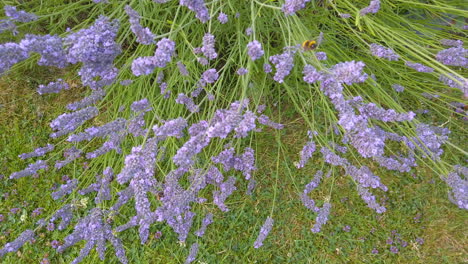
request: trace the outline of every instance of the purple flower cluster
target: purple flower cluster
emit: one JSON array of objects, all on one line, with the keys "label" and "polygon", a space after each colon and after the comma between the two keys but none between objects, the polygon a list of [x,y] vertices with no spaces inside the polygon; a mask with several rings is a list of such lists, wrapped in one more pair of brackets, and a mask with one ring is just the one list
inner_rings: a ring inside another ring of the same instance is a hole
[{"label": "purple flower cluster", "polygon": [[87,216],[81,219],[76,225],[72,234],[68,235],[64,240],[64,244],[58,247],[57,252],[62,253],[69,247],[83,240],[88,241],[80,252],[79,256],[72,261],[73,264],[80,263],[90,252],[95,246],[101,260],[105,260],[106,242],[109,241],[114,246],[116,255],[120,262],[125,264],[128,263],[122,241],[114,235],[112,228],[105,220],[105,212],[98,208],[93,208]]},{"label": "purple flower cluster", "polygon": [[58,161],[56,162],[55,167],[56,169],[60,169],[73,161],[81,156],[82,151],[73,146],[73,147],[70,148],[65,150],[64,153],[65,160]]},{"label": "purple flower cluster", "polygon": [[91,94],[78,101],[74,102],[71,103],[67,105],[67,109],[74,111],[78,110],[97,103],[99,101],[103,99],[106,94],[106,91],[102,89],[97,89],[99,90],[92,90]]},{"label": "purple flower cluster", "polygon": [[6,43],[0,45],[0,75],[8,70],[15,64],[24,60],[28,58],[28,52],[18,44],[14,43]]},{"label": "purple flower cluster", "polygon": [[17,11],[16,7],[7,5],[4,6],[5,15],[16,21],[25,23],[37,20],[38,18],[35,14],[24,12],[26,11]]},{"label": "purple flower cluster", "polygon": [[96,178],[96,183],[91,184],[91,185],[84,189],[79,191],[78,193],[82,195],[89,194],[87,193],[93,192],[97,192],[97,194],[95,198],[95,203],[98,204],[102,203],[105,200],[111,200],[110,185],[114,177],[114,174],[112,168],[108,167],[103,171],[103,175],[97,175]]},{"label": "purple flower cluster", "polygon": [[177,64],[178,69],[182,76],[189,76],[189,73],[186,67],[182,61],[178,61]]},{"label": "purple flower cluster", "polygon": [[310,0],[286,0],[281,9],[284,14],[288,16],[288,15],[292,15],[296,12],[304,8],[307,2],[310,2]]},{"label": "purple flower cluster", "polygon": [[76,179],[72,179],[74,180],[68,180],[66,184],[61,185],[58,191],[52,193],[51,195],[54,200],[57,200],[68,194],[72,193],[75,188],[76,190],[76,188],[78,184],[78,180]]},{"label": "purple flower cluster", "polygon": [[38,62],[38,65],[49,66],[54,66],[60,68],[65,68],[68,64],[67,55],[63,46],[63,39],[56,35],[46,35],[42,36],[36,35],[28,34],[20,41],[20,46],[24,49],[28,51],[28,53],[34,52],[42,55]]},{"label": "purple flower cluster", "polygon": [[414,69],[419,72],[425,72],[430,73],[434,71],[434,69],[432,68],[419,63],[414,63],[409,61],[405,61],[405,65],[409,67]]},{"label": "purple flower cluster", "polygon": [[42,95],[48,93],[58,93],[62,90],[67,90],[69,89],[69,85],[65,81],[61,79],[57,79],[57,81],[55,82],[50,82],[49,84],[45,85],[39,85],[38,89],[37,90],[40,95]]},{"label": "purple flower cluster", "polygon": [[309,141],[304,145],[302,150],[300,152],[300,160],[296,165],[297,168],[303,168],[307,162],[312,156],[316,149],[316,145],[314,141],[312,140],[310,130],[309,133],[310,141]]},{"label": "purple flower cluster", "polygon": [[323,75],[319,72],[316,69],[316,68],[311,65],[307,64],[304,66],[303,75],[304,73],[303,80],[306,82],[311,84],[320,80],[322,80],[321,79]]},{"label": "purple flower cluster", "polygon": [[276,82],[283,83],[285,77],[289,75],[294,65],[294,57],[295,51],[293,50],[285,50],[282,54],[274,55],[269,57],[269,61],[275,66],[276,70],[276,72],[273,78]]},{"label": "purple flower cluster", "polygon": [[0,250],[0,257],[2,257],[6,254],[11,252],[15,252],[19,250],[25,243],[34,239],[35,235],[33,230],[28,229],[23,232],[13,241],[5,244],[5,246],[1,249]]},{"label": "purple flower cluster", "polygon": [[371,0],[369,6],[366,7],[360,10],[360,15],[363,16],[367,15],[369,13],[377,13],[379,11],[380,7],[380,0]]},{"label": "purple flower cluster", "polygon": [[203,54],[207,59],[212,60],[216,58],[217,58],[218,54],[216,53],[215,46],[215,36],[209,33],[206,33],[203,38],[202,46],[200,49]]},{"label": "purple flower cluster", "polygon": [[459,47],[463,46],[464,42],[461,40],[442,39],[441,38],[440,42],[442,45],[447,46],[455,47]]},{"label": "purple flower cluster", "polygon": [[[113,61],[121,52],[121,47],[115,40],[117,36],[119,25],[117,20],[110,21],[107,17],[101,15],[91,27],[80,30],[67,36],[64,41],[68,54],[67,59],[70,63],[75,64],[79,62],[84,63],[78,73],[81,77],[83,85],[88,86],[93,89],[99,89],[106,85],[112,84],[117,75],[118,70],[113,65]],[[95,79],[100,77],[100,81]]]},{"label": "purple flower cluster", "polygon": [[468,68],[468,50],[463,48],[462,46],[458,46],[439,51],[436,55],[436,59],[440,62],[446,65],[451,66],[457,66],[465,68]]},{"label": "purple flower cluster", "polygon": [[132,71],[135,76],[147,75],[152,73],[156,67],[160,68],[164,68],[171,60],[174,55],[175,51],[175,42],[166,38],[164,38],[157,42],[157,48],[155,52],[154,56],[140,57],[134,60],[131,67]]},{"label": "purple flower cluster", "polygon": [[263,225],[260,230],[260,232],[257,238],[254,243],[254,248],[260,248],[262,245],[263,247],[263,242],[271,231],[273,226],[274,222],[273,218],[269,216],[265,221]]},{"label": "purple flower cluster", "polygon": [[328,220],[329,215],[330,213],[331,205],[329,202],[325,202],[322,207],[322,208],[319,209],[318,214],[316,220],[316,222],[311,230],[313,233],[317,233],[320,232],[321,228]]},{"label": "purple flower cluster", "polygon": [[226,14],[222,12],[220,12],[217,19],[218,19],[218,21],[222,24],[226,24],[228,22],[228,18],[227,14]]},{"label": "purple flower cluster", "polygon": [[59,223],[58,230],[63,230],[68,227],[68,226],[71,222],[73,218],[73,206],[70,204],[64,204],[60,209],[56,211],[52,217],[51,216],[50,223],[52,224],[51,228],[53,226],[53,222],[58,219],[60,218],[61,222]]},{"label": "purple flower cluster", "polygon": [[396,92],[400,93],[404,91],[405,89],[406,88],[399,84],[393,84],[392,87]]},{"label": "purple flower cluster", "polygon": [[462,91],[465,97],[468,97],[468,79],[462,77],[458,77],[450,73],[447,75],[440,75],[439,80],[448,86],[454,88],[456,88]]},{"label": "purple flower cluster", "polygon": [[263,52],[262,46],[260,42],[256,40],[253,41],[248,43],[247,46],[248,52],[247,52],[250,58],[254,61],[260,58],[264,55],[264,50]]},{"label": "purple flower cluster", "polygon": [[323,60],[327,60],[327,54],[324,52],[316,52],[315,55],[317,59],[318,60],[322,61]]},{"label": "purple flower cluster", "polygon": [[317,212],[319,211],[319,208],[315,206],[315,201],[309,197],[309,193],[316,189],[320,183],[323,176],[323,172],[320,170],[318,171],[317,171],[313,178],[311,182],[306,185],[302,194],[301,195],[301,200],[304,206],[310,210]]},{"label": "purple flower cluster", "polygon": [[20,158],[24,160],[25,159],[35,157],[39,157],[44,155],[49,152],[54,150],[54,145],[50,144],[46,144],[48,145],[44,147],[40,147],[36,149],[32,152],[20,154],[19,157]]},{"label": "purple flower cluster", "polygon": [[143,28],[140,23],[140,16],[136,10],[132,9],[130,5],[126,5],[128,6],[125,6],[125,11],[129,17],[130,27],[133,33],[136,35],[137,39],[136,41],[144,45],[148,45],[153,44],[155,43],[154,39],[155,37],[153,33],[151,32],[149,28]]},{"label": "purple flower cluster", "polygon": [[199,246],[198,243],[193,243],[190,249],[189,255],[188,255],[186,259],[185,264],[189,264],[193,262],[195,260],[198,253]]},{"label": "purple flower cluster", "polygon": [[247,74],[248,72],[249,71],[245,68],[239,68],[236,73],[241,76]]},{"label": "purple flower cluster", "polygon": [[180,0],[179,3],[180,5],[185,6],[195,13],[197,18],[203,23],[207,22],[210,18],[209,12],[206,6],[205,5],[204,0]]},{"label": "purple flower cluster", "polygon": [[202,237],[205,233],[208,226],[209,225],[212,223],[213,223],[213,214],[211,213],[209,213],[203,218],[201,227],[195,232],[195,235],[199,237]]},{"label": "purple flower cluster", "polygon": [[388,48],[385,47],[374,43],[370,45],[370,50],[372,54],[373,55],[377,57],[384,58],[385,58],[390,61],[395,61],[399,60],[399,55],[395,53],[392,49]]},{"label": "purple flower cluster", "polygon": [[10,179],[16,179],[28,176],[33,175],[37,173],[37,171],[42,169],[47,170],[48,168],[47,162],[43,160],[38,160],[34,163],[32,163],[28,165],[26,169],[16,172],[15,172],[10,175]]},{"label": "purple flower cluster", "polygon": [[98,109],[95,107],[86,107],[86,108],[79,110],[75,112],[62,114],[50,123],[50,127],[57,132],[52,133],[50,136],[54,138],[67,134],[73,131],[80,126],[85,122],[90,119],[94,117],[98,114]]},{"label": "purple flower cluster", "polygon": [[186,95],[182,93],[180,93],[175,101],[176,101],[176,103],[185,105],[187,108],[191,113],[195,113],[199,111],[199,106],[195,104],[193,100],[189,97]]}]

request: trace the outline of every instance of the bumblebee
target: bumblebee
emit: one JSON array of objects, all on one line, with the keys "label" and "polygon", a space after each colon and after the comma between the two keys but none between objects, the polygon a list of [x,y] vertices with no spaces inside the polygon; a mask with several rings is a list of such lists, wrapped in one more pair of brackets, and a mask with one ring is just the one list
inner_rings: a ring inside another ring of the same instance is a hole
[{"label": "bumblebee", "polygon": [[303,47],[304,51],[308,51],[313,50],[317,47],[317,42],[314,40],[307,40],[302,43],[302,49]]}]

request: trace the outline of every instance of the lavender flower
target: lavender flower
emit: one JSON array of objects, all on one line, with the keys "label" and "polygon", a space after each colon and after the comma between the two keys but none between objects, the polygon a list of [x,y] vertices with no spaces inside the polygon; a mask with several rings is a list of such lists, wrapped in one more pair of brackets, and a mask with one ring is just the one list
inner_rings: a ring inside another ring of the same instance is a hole
[{"label": "lavender flower", "polygon": [[130,107],[133,112],[147,112],[152,110],[152,108],[150,105],[150,103],[147,98],[145,98],[138,101],[134,101],[131,105],[131,107]]},{"label": "lavender flower", "polygon": [[257,238],[254,243],[254,248],[260,248],[262,245],[263,247],[263,242],[271,231],[271,230],[273,226],[274,222],[273,218],[269,216],[265,221],[263,225],[260,230],[260,232]]},{"label": "lavender flower", "polygon": [[203,72],[202,76],[202,80],[206,83],[214,83],[219,77],[219,75],[216,69],[210,69]]},{"label": "lavender flower", "polygon": [[39,157],[44,155],[49,152],[54,150],[54,145],[50,144],[46,144],[48,145],[44,147],[40,147],[36,149],[32,152],[20,154],[19,157],[24,160],[25,159],[35,157]]},{"label": "lavender flower", "polygon": [[201,48],[201,50],[205,57],[209,59],[210,60],[217,58],[218,54],[216,53],[215,46],[215,39],[214,35],[210,34],[211,33],[206,33],[203,38],[203,44]]},{"label": "lavender flower", "polygon": [[458,77],[450,73],[447,75],[440,75],[439,80],[448,86],[454,88],[456,88],[462,91],[465,97],[468,97],[468,79],[462,77]]},{"label": "lavender flower", "polygon": [[409,61],[405,61],[405,65],[414,69],[419,72],[425,72],[430,73],[434,71],[434,69],[432,68],[419,63],[414,63]]},{"label": "lavender flower", "polygon": [[59,161],[56,162],[55,167],[56,169],[60,169],[66,165],[73,161],[81,156],[82,151],[73,146],[73,147],[70,148],[65,150],[64,153],[65,160]]},{"label": "lavender flower", "polygon": [[400,93],[404,91],[405,89],[406,88],[401,85],[397,84],[393,84],[392,87],[396,92]]},{"label": "lavender flower", "polygon": [[85,122],[90,119],[94,117],[98,114],[98,109],[95,107],[88,107],[68,114],[66,113],[61,115],[54,120],[50,123],[50,127],[57,132],[51,134],[50,136],[54,138],[64,135],[73,131],[80,126]]},{"label": "lavender flower", "polygon": [[247,52],[250,58],[254,61],[258,59],[264,55],[264,50],[263,52],[262,46],[260,42],[256,40],[253,41],[248,43],[247,46],[248,52]]},{"label": "lavender flower", "polygon": [[147,75],[153,72],[156,67],[163,68],[169,63],[174,55],[175,49],[175,42],[166,38],[162,38],[157,44],[158,47],[155,52],[154,56],[146,57],[140,57],[136,59],[132,62],[132,71],[135,76]]},{"label": "lavender flower", "polygon": [[130,27],[132,31],[137,37],[137,42],[146,45],[154,44],[155,43],[154,39],[155,37],[153,33],[151,32],[149,28],[143,28],[140,23],[140,16],[136,10],[132,9],[130,5],[126,5],[128,6],[125,6],[125,11],[129,17],[130,25]]},{"label": "lavender flower", "polygon": [[39,85],[38,89],[37,90],[40,95],[42,95],[48,93],[58,93],[62,90],[68,90],[69,88],[69,87],[68,83],[67,83],[61,79],[57,79],[57,81],[55,82],[51,82],[45,86],[46,85]]},{"label": "lavender flower", "polygon": [[76,188],[78,184],[78,180],[76,179],[72,179],[74,180],[70,180],[65,184],[61,185],[59,190],[55,192],[54,191],[51,195],[54,200],[57,200],[68,194],[72,193],[75,188]]},{"label": "lavender flower", "polygon": [[372,195],[367,188],[361,187],[363,186],[358,185],[357,187],[359,195],[360,195],[364,202],[366,202],[369,208],[373,209],[378,213],[380,214],[385,212],[386,210],[386,208],[385,207],[378,204],[374,195]]},{"label": "lavender flower", "polygon": [[311,230],[313,233],[317,233],[320,232],[321,228],[328,220],[328,219],[330,212],[331,205],[329,202],[325,202],[323,205],[323,207],[319,209],[318,215],[316,219],[316,222]]},{"label": "lavender flower", "polygon": [[423,123],[417,125],[416,130],[417,137],[414,139],[422,151],[424,156],[428,155],[432,159],[438,159],[443,152],[441,147],[448,139],[447,135],[451,132],[447,128],[443,128],[431,126]]},{"label": "lavender flower", "polygon": [[241,76],[247,74],[248,72],[249,71],[245,68],[239,68],[236,73]]},{"label": "lavender flower", "polygon": [[311,140],[305,144],[303,148],[300,152],[300,160],[296,165],[297,168],[303,168],[307,162],[312,156],[316,149],[315,141]]},{"label": "lavender flower", "polygon": [[185,6],[195,13],[197,18],[203,23],[207,22],[210,19],[209,12],[203,0],[180,0],[179,3],[180,5]]},{"label": "lavender flower", "polygon": [[78,193],[82,195],[84,195],[91,192],[98,192],[98,193],[95,198],[95,203],[98,204],[102,203],[105,200],[111,200],[110,185],[110,184],[113,179],[114,175],[113,171],[111,167],[107,167],[103,172],[103,176],[97,175],[96,178],[96,183],[91,184],[91,185],[84,189],[79,191]]},{"label": "lavender flower", "polygon": [[0,33],[2,33],[6,31],[11,31],[14,36],[16,36],[18,33],[17,27],[13,20],[8,18],[9,19],[0,19]]},{"label": "lavender flower", "polygon": [[213,191],[213,202],[218,206],[221,211],[225,212],[229,211],[228,207],[224,203],[227,198],[237,189],[235,185],[236,178],[232,177],[228,177],[230,178],[224,182],[220,184],[220,190],[217,190]]},{"label": "lavender flower", "polygon": [[265,73],[269,73],[272,72],[272,68],[270,64],[266,63],[263,65],[263,69]]},{"label": "lavender flower", "polygon": [[462,40],[457,40],[445,39],[441,39],[440,42],[442,45],[447,46],[456,47],[460,47],[464,45],[462,44],[464,44]]},{"label": "lavender flower", "polygon": [[385,58],[390,61],[395,61],[399,60],[399,55],[395,53],[392,49],[388,48],[385,47],[374,43],[370,45],[370,50],[372,54],[373,55],[377,57],[384,58]]},{"label": "lavender flower", "polygon": [[180,61],[178,61],[177,64],[179,71],[180,72],[182,76],[188,76],[189,74],[188,70],[187,70],[185,65]]},{"label": "lavender flower", "polygon": [[42,169],[47,170],[48,166],[46,162],[47,161],[39,160],[38,160],[34,163],[32,163],[27,166],[24,170],[12,173],[10,176],[10,179],[17,179],[35,174],[37,173],[37,171]]},{"label": "lavender flower", "polygon": [[162,139],[164,139],[171,136],[173,137],[180,138],[184,136],[183,130],[187,127],[188,124],[185,118],[179,117],[179,118],[171,120],[166,121],[162,126],[158,126],[156,125],[152,128],[154,132],[155,136],[159,137]]},{"label": "lavender flower", "polygon": [[289,75],[294,65],[293,60],[294,51],[289,50],[285,50],[282,54],[271,56],[269,57],[269,61],[274,64],[275,68],[276,68],[276,72],[273,78],[276,82],[283,83],[285,77]]},{"label": "lavender flower", "polygon": [[388,109],[388,110],[378,107],[373,103],[368,103],[359,107],[359,111],[364,117],[369,118],[380,120],[386,122],[394,122],[411,121],[415,117],[415,113],[410,111],[411,112],[405,113],[398,113],[394,110],[392,109]]},{"label": "lavender flower", "polygon": [[360,10],[360,15],[363,16],[367,15],[369,13],[377,13],[379,11],[380,7],[380,0],[371,0],[369,6],[366,7]]},{"label": "lavender flower", "polygon": [[201,237],[203,236],[209,224],[213,223],[213,215],[212,213],[208,213],[204,218],[202,221],[202,224],[199,230],[198,229],[195,233],[196,236]]},{"label": "lavender flower", "polygon": [[60,68],[65,68],[68,64],[67,59],[67,55],[63,47],[63,42],[62,38],[56,35],[46,35],[42,36],[36,35],[28,34],[20,41],[20,46],[29,53],[34,52],[42,55],[38,62],[38,65],[49,66],[54,66]]},{"label": "lavender flower", "polygon": [[27,50],[26,50],[19,45],[15,43],[6,43],[0,45],[0,75],[8,70],[15,64],[24,60],[28,58],[28,54]]},{"label": "lavender flower", "polygon": [[282,11],[286,16],[296,14],[294,13],[304,8],[307,2],[310,2],[310,0],[286,0],[282,7]]},{"label": "lavender flower", "polygon": [[337,82],[342,82],[346,84],[350,85],[354,83],[359,83],[363,82],[367,79],[368,75],[361,72],[366,65],[362,62],[349,61],[351,62],[344,62],[336,64],[331,69],[332,76],[334,77]]},{"label": "lavender flower", "polygon": [[304,67],[303,73],[304,75],[303,80],[306,82],[311,84],[317,81],[322,80],[323,75],[319,72],[311,65],[306,64]]},{"label": "lavender flower", "polygon": [[439,51],[436,55],[436,59],[440,62],[446,65],[451,66],[459,66],[464,68],[468,68],[468,50],[463,48],[464,47],[458,46],[460,47],[454,47]]},{"label": "lavender flower", "polygon": [[198,105],[195,104],[191,98],[182,93],[180,93],[175,101],[179,104],[184,104],[191,113],[194,113],[199,111],[199,109]]},{"label": "lavender flower", "polygon": [[228,17],[225,13],[221,12],[220,12],[217,19],[218,19],[218,21],[222,24],[226,24],[228,21]]},{"label": "lavender flower", "polygon": [[84,63],[78,73],[81,77],[83,85],[89,86],[93,89],[98,89],[110,84],[115,80],[118,70],[113,65],[113,61],[121,52],[121,47],[115,40],[117,36],[119,25],[117,20],[110,21],[107,17],[100,16],[92,26],[69,35],[63,40],[68,54],[67,58],[68,62],[75,64],[79,62]]},{"label": "lavender flower", "polygon": [[35,14],[24,12],[26,11],[17,11],[16,7],[7,5],[4,6],[5,15],[16,21],[25,23],[37,20],[38,18]]},{"label": "lavender flower", "polygon": [[351,15],[347,13],[341,13],[338,15],[342,18],[347,19],[351,17]]},{"label": "lavender flower", "polygon": [[11,252],[15,252],[19,250],[25,243],[34,239],[34,231],[29,229],[28,229],[23,232],[13,241],[5,244],[5,246],[1,249],[0,250],[0,257],[2,257],[6,254]]},{"label": "lavender flower", "polygon": [[[454,166],[454,171],[451,172],[443,179],[451,189],[449,196],[449,200],[456,205],[461,209],[468,210],[468,168],[459,166]],[[463,174],[464,178],[461,177]]]},{"label": "lavender flower", "polygon": [[88,96],[84,98],[79,101],[73,102],[67,105],[67,109],[74,111],[84,108],[93,104],[95,104],[99,101],[103,99],[106,94],[106,91],[102,89],[96,89],[98,90],[93,90],[91,94]]},{"label": "lavender flower", "polygon": [[327,54],[324,52],[316,52],[315,55],[318,60],[327,60]]},{"label": "lavender flower", "polygon": [[193,262],[196,258],[198,251],[199,246],[198,243],[193,243],[190,249],[190,252],[186,259],[185,264],[189,264]]},{"label": "lavender flower", "polygon": [[62,254],[67,248],[82,240],[86,240],[87,242],[85,246],[81,251],[78,257],[71,262],[74,264],[80,263],[90,252],[95,246],[101,260],[105,259],[106,244],[107,240],[111,242],[115,249],[117,257],[121,263],[128,263],[123,245],[120,239],[115,236],[112,231],[112,227],[104,221],[104,212],[98,208],[94,208],[87,216],[81,219],[75,227],[73,233],[67,236],[63,245],[59,246],[57,251]]}]

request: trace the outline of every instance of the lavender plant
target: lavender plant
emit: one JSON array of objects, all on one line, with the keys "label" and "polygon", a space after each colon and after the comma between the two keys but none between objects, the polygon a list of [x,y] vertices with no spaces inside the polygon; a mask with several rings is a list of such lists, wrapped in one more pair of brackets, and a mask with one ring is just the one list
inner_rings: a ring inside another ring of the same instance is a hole
[{"label": "lavender plant", "polygon": [[[28,159],[21,169],[11,170],[8,184],[34,185],[30,175],[50,185],[46,188],[51,195],[42,195],[31,217],[42,215],[33,230],[26,210],[10,206],[10,219],[19,218],[23,232],[2,245],[0,256],[14,262],[13,254],[39,234],[40,243],[52,239],[51,246],[73,263],[92,261],[94,247],[101,261],[140,262],[144,255],[154,255],[175,240],[184,247],[184,255],[164,262],[203,260],[211,249],[203,244],[216,239],[226,218],[242,218],[243,210],[270,211],[266,220],[251,218],[242,233],[259,235],[243,242],[253,246],[256,252],[267,251],[285,228],[282,206],[290,199],[303,204],[293,209],[305,216],[304,227],[297,224],[293,228],[308,230],[306,239],[324,239],[320,232],[328,234],[339,209],[339,193],[344,190],[360,198],[366,214],[387,215],[393,208],[385,200],[396,176],[407,177],[429,168],[439,174],[448,187],[453,210],[467,210],[466,171],[462,164],[466,150],[452,142],[451,136],[463,133],[463,97],[467,95],[465,40],[458,25],[448,26],[450,30],[435,29],[418,22],[410,25],[412,9],[447,18],[449,12],[463,16],[455,0],[443,5],[405,2],[388,3],[375,0],[362,2],[290,0],[279,2],[253,0],[245,6],[236,1],[160,0],[137,3],[133,1],[78,1],[62,6],[45,8],[37,1],[16,7],[5,6],[5,17],[0,22],[0,32],[7,40],[0,44],[0,74],[5,78],[22,70],[40,67],[52,72],[56,81],[41,81],[34,94],[44,100],[67,96],[81,99],[65,103],[62,114],[50,118],[48,142],[34,142],[36,150],[18,155],[23,160]],[[54,23],[61,7],[78,17],[66,22]],[[263,161],[265,149],[277,146],[276,162]],[[315,50],[303,50],[300,44],[314,36],[318,44]],[[407,245],[401,241],[390,246],[389,251],[397,255]],[[112,260],[105,259],[107,241],[115,247]],[[430,107],[436,114],[427,119],[417,107]],[[294,130],[295,144],[286,143],[284,135]],[[288,180],[295,189],[294,195],[284,196]],[[154,231],[162,235],[164,246],[156,246]],[[345,233],[352,234],[358,227],[343,223]],[[36,23],[45,29],[38,33],[27,27]],[[268,142],[256,143],[267,135],[274,136]],[[379,250],[372,245],[372,254],[379,254]],[[251,262],[247,253],[242,262]],[[315,176],[310,176],[311,167],[316,170]],[[134,243],[136,233],[141,244]],[[266,168],[276,166],[270,174]],[[42,227],[49,231],[42,236]],[[59,177],[62,184],[53,183]]]}]

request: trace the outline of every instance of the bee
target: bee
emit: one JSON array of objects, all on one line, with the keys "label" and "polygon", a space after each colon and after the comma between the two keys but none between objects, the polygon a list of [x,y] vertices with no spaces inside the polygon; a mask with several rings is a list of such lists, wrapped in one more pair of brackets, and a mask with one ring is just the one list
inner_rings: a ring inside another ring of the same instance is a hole
[{"label": "bee", "polygon": [[164,197],[164,192],[160,191],[161,192],[158,192],[156,196],[158,200],[162,200],[160,199]]},{"label": "bee", "polygon": [[302,43],[302,49],[303,47],[304,51],[308,51],[313,50],[317,47],[317,42],[314,40],[307,40]]}]

